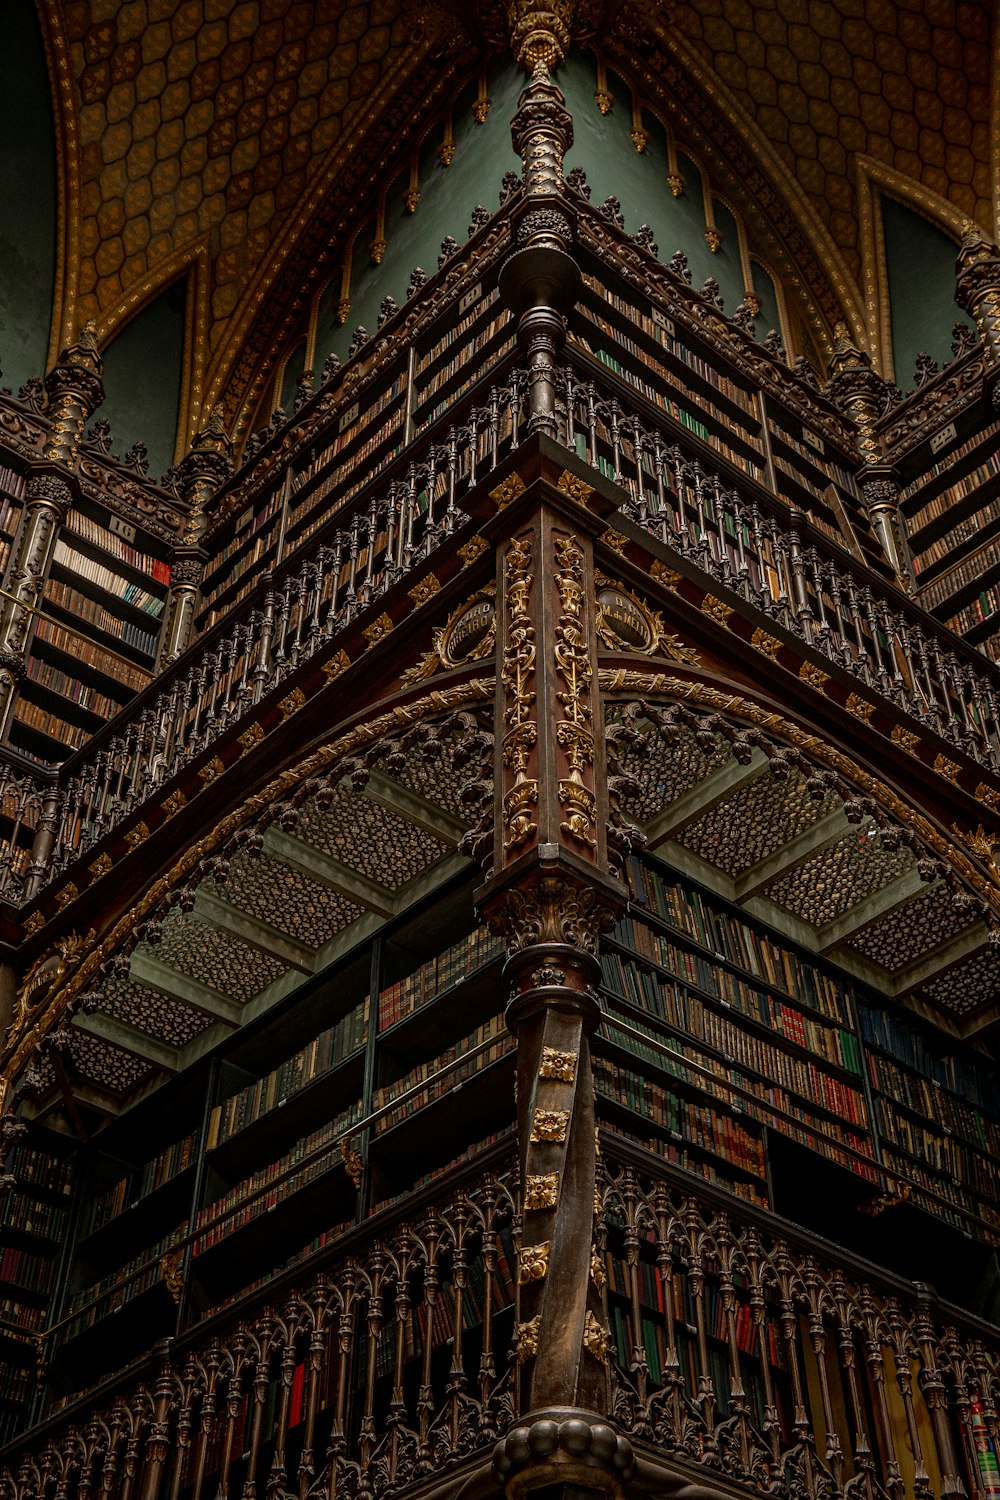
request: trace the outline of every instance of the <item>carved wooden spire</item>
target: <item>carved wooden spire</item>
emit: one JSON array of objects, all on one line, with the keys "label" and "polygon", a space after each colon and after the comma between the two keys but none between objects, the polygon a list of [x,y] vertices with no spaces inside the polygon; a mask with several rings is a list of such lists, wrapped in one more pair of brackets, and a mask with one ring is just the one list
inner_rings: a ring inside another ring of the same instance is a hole
[{"label": "carved wooden spire", "polygon": [[853,424],[857,433],[857,446],[862,462],[858,481],[873,527],[899,584],[909,593],[912,588],[912,577],[899,519],[899,483],[893,467],[885,461],[877,432],[877,423],[886,406],[887,384],[872,367],[870,357],[850,336],[845,323],[839,323],[834,330],[835,342],[826,394]]},{"label": "carved wooden spire", "polygon": [[973,319],[983,345],[987,367],[993,372],[1000,371],[1000,249],[990,241],[977,224],[968,219],[965,224],[956,264],[957,281],[956,301]]}]

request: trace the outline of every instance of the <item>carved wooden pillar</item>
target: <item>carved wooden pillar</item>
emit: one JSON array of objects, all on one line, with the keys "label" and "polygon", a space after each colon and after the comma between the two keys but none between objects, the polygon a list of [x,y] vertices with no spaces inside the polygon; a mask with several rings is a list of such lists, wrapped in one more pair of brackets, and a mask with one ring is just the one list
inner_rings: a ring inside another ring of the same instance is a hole
[{"label": "carved wooden pillar", "polygon": [[562,195],[564,153],[573,142],[572,121],[560,90],[552,83],[543,62],[538,62],[528,86],[522,91],[512,125],[512,142],[522,158],[523,195],[514,212],[514,232],[518,248],[503,266],[499,288],[504,301],[518,316],[518,337],[526,356],[529,385],[529,430],[556,436],[557,361],[565,336],[565,310],[575,302],[580,280],[580,270],[568,252],[573,236],[572,214]]},{"label": "carved wooden pillar", "polygon": [[1000,375],[1000,249],[989,240],[976,223],[966,220],[956,263],[956,301],[973,319],[983,347],[987,381],[993,384],[993,405],[1000,405],[1000,386],[997,382]]},{"label": "carved wooden pillar", "polygon": [[492,878],[476,897],[488,924],[507,938],[508,1025],[517,1039],[517,1112],[523,1211],[518,1266],[520,1307],[516,1341],[521,1422],[497,1444],[493,1468],[511,1500],[554,1487],[616,1496],[633,1467],[632,1449],[608,1422],[610,1338],[603,1313],[603,1267],[597,1254],[597,1143],[589,1039],[601,1015],[597,998],[599,936],[622,909],[626,892],[609,868],[606,754],[597,673],[593,544],[608,506],[564,467],[563,450],[551,440],[557,433],[558,356],[565,333],[565,312],[576,298],[581,273],[570,253],[574,222],[562,195],[562,156],[572,140],[572,120],[544,62],[561,56],[559,37],[543,47],[547,12],[536,7],[530,18],[532,74],[512,123],[512,139],[523,160],[523,193],[515,211],[515,250],[500,274],[501,296],[517,315],[529,372],[529,438],[514,458],[514,470],[491,495],[499,514],[484,527],[497,549],[497,681],[495,727],[495,822]]},{"label": "carved wooden pillar", "polygon": [[886,401],[886,383],[871,367],[870,357],[852,341],[845,324],[837,324],[830,378],[825,392],[856,428],[858,450],[863,464],[857,476],[862,496],[874,529],[899,584],[908,592],[912,592],[913,578],[907,549],[903,539],[899,510],[899,481],[894,469],[885,461],[876,431],[876,424],[884,409]]},{"label": "carved wooden pillar", "polygon": [[160,669],[177,658],[190,644],[207,555],[200,544],[205,529],[207,506],[232,469],[232,445],[223,425],[220,413],[216,409],[200,433],[195,438],[189,453],[179,466],[179,477],[188,512],[188,519],[183,539],[173,553],[171,577],[157,663]]},{"label": "carved wooden pillar", "polygon": [[102,365],[91,325],[87,324],[76,344],[63,351],[56,365],[45,379],[50,425],[39,467],[28,479],[25,501],[3,580],[3,594],[0,598],[0,736],[7,738],[19,680],[23,677],[33,609],[39,604],[60,528],[74,498],[64,471],[73,466],[86,422],[103,400]]},{"label": "carved wooden pillar", "polygon": [[519,1260],[520,1318],[516,1336],[522,1421],[498,1446],[494,1468],[513,1500],[542,1487],[571,1484],[606,1494],[616,1494],[632,1465],[631,1447],[607,1423],[609,1338],[602,1305],[603,1267],[595,1253],[597,1149],[589,1038],[601,1014],[594,989],[599,977],[598,940],[622,908],[625,893],[608,866],[606,757],[597,675],[593,538],[604,522],[582,502],[593,495],[562,469],[562,450],[542,437],[523,446],[515,473],[494,493],[503,508],[487,528],[497,545],[497,685],[493,875],[477,896],[485,919],[507,939],[508,1025],[517,1038],[517,1100],[523,1215]]}]

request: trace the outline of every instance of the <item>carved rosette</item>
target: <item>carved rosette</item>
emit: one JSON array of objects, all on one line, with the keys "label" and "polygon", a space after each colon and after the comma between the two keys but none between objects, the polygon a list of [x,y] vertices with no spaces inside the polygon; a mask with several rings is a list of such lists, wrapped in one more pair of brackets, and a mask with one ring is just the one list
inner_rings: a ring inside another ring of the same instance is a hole
[{"label": "carved rosette", "polygon": [[956,302],[972,316],[984,348],[987,365],[993,368],[1000,366],[1000,251],[972,220],[966,221],[956,264],[957,281]]}]

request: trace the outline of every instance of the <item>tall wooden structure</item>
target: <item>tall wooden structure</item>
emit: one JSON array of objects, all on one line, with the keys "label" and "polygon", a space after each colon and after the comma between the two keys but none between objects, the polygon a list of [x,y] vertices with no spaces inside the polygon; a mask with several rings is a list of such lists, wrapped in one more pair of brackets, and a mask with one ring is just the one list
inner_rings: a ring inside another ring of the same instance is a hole
[{"label": "tall wooden structure", "polygon": [[511,129],[522,172],[397,305],[253,439],[238,470],[221,416],[206,423],[168,489],[125,471],[84,428],[102,399],[100,355],[87,332],[54,365],[43,397],[5,402],[7,564],[2,597],[4,1056],[0,1500],[437,1495],[774,1495],[788,1499],[998,1494],[1000,1107],[993,1053],[1000,983],[1000,679],[992,662],[931,613],[920,574],[956,544],[944,499],[992,456],[1000,253],[970,231],[960,253],[959,288],[977,327],[949,369],[894,406],[863,349],[838,330],[826,385],[755,335],[751,306],[727,318],[717,296],[591,201],[585,173],[563,171],[575,123],[557,83],[569,36],[558,10],[523,12],[512,45],[526,74]]}]

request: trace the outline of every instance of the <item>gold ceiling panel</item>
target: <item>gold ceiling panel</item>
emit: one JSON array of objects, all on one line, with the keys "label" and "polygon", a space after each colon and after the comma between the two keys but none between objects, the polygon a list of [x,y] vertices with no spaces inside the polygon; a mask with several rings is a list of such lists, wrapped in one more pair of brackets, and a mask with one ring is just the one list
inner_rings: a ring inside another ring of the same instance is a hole
[{"label": "gold ceiling panel", "polygon": [[992,7],[984,0],[937,0],[924,4],[899,4],[889,0],[703,0],[684,0],[672,9],[672,22],[753,118],[795,176],[857,277],[862,272],[853,155],[866,155],[933,191],[985,226],[993,224],[989,132]]}]

